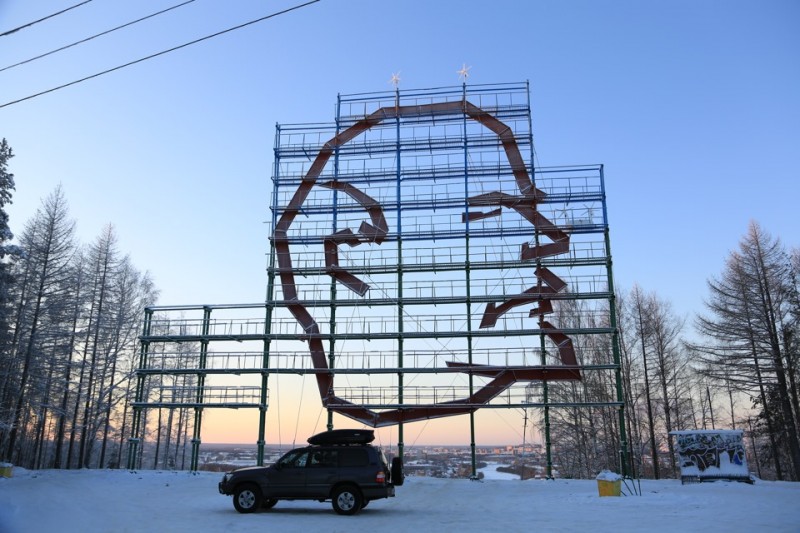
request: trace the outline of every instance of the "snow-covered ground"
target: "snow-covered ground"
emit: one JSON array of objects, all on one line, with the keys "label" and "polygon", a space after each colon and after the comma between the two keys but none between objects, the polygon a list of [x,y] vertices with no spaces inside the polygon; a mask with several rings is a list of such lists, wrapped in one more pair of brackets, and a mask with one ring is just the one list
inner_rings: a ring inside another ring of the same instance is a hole
[{"label": "snow-covered ground", "polygon": [[800,483],[758,481],[753,485],[726,481],[682,486],[678,480],[641,481],[642,496],[599,497],[595,480],[512,480],[490,479],[480,482],[466,480],[409,477],[393,499],[375,501],[353,518],[334,514],[329,502],[280,502],[271,510],[248,515],[239,514],[233,508],[230,497],[219,495],[216,485],[222,474],[154,471],[28,471],[16,468],[11,479],[0,478],[0,533],[55,532],[194,532],[246,531],[319,532],[382,531],[402,532],[449,531],[467,532],[502,531],[565,531],[610,532],[652,531],[800,532]]}]

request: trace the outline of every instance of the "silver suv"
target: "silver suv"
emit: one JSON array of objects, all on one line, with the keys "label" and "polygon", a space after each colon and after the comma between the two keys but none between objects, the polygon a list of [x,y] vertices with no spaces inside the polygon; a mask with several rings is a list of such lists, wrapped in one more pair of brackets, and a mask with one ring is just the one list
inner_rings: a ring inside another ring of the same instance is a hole
[{"label": "silver suv", "polygon": [[368,444],[374,440],[374,432],[370,430],[333,430],[318,434],[308,439],[309,446],[295,449],[285,454],[273,465],[266,467],[255,466],[236,469],[225,474],[219,485],[219,493],[232,496],[235,509],[242,513],[254,512],[260,508],[270,509],[280,500],[306,500],[331,501],[336,514],[352,515],[364,508],[372,500],[395,496],[395,487],[403,484],[404,479],[402,459],[395,457],[390,468],[381,449]]}]

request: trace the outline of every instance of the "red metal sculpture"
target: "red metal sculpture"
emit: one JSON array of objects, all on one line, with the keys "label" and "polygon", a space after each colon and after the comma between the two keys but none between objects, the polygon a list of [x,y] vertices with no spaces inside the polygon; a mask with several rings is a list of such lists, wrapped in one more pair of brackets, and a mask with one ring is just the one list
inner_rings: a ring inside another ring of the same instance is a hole
[{"label": "red metal sculpture", "polygon": [[464,115],[494,132],[500,140],[520,192],[518,196],[495,192],[468,198],[469,206],[497,207],[488,213],[472,212],[463,216],[462,221],[472,221],[500,215],[503,208],[514,210],[534,226],[540,235],[553,242],[531,246],[527,243],[522,245],[521,256],[522,260],[532,260],[569,252],[569,235],[537,211],[537,205],[546,194],[534,187],[512,131],[506,124],[466,100],[422,105],[385,107],[377,110],[336,135],[323,145],[277,223],[273,234],[283,294],[291,313],[303,328],[316,374],[318,388],[324,407],[374,427],[468,413],[489,402],[517,381],[554,380],[581,380],[572,340],[542,317],[553,311],[551,297],[566,288],[566,282],[544,266],[536,269],[536,285],[498,305],[488,303],[479,327],[491,329],[502,315],[514,307],[529,304],[537,305],[530,312],[531,317],[540,316],[540,328],[557,346],[562,366],[489,367],[449,361],[448,366],[470,374],[493,378],[468,398],[437,404],[413,406],[377,412],[343,399],[335,395],[333,374],[329,370],[318,324],[298,298],[289,245],[288,231],[312,189],[316,185],[345,193],[362,206],[368,214],[371,222],[363,222],[356,234],[349,228],[335,232],[324,239],[325,267],[328,274],[349,289],[362,296],[369,290],[369,285],[339,265],[338,247],[343,244],[357,246],[364,243],[382,244],[389,230],[383,210],[377,201],[351,184],[339,181],[316,182],[336,149],[385,120],[419,116]]}]

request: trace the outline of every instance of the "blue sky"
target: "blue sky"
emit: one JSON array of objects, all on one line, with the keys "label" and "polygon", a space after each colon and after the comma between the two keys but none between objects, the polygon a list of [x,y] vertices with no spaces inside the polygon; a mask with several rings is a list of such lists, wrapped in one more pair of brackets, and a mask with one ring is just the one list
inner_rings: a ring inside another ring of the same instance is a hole
[{"label": "blue sky", "polygon": [[[706,279],[721,272],[726,257],[753,219],[790,246],[799,246],[797,155],[800,151],[800,3],[793,0],[737,1],[415,1],[323,0],[305,8],[38,98],[0,108],[0,131],[17,153],[10,165],[18,186],[10,212],[12,228],[17,234],[45,196],[62,183],[82,240],[89,243],[109,221],[115,225],[120,247],[140,269],[150,271],[161,291],[161,304],[243,303],[264,301],[267,229],[274,124],[333,121],[337,93],[385,91],[392,74],[399,72],[401,90],[458,84],[461,64],[471,65],[469,83],[530,81],[534,139],[541,166],[604,163],[616,283],[626,289],[635,283],[673,302],[676,312],[687,317],[702,310]],[[287,1],[198,0],[167,14],[32,63],[0,72],[0,105],[295,5]],[[0,68],[176,4],[179,0],[95,1],[0,39]],[[0,33],[77,3],[73,0],[45,1],[0,0]]]}]

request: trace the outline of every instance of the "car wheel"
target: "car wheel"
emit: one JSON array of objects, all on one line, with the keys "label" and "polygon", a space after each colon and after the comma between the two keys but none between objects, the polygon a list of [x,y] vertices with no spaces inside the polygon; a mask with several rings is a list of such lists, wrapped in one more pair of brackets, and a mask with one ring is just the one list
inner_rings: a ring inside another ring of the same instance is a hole
[{"label": "car wheel", "polygon": [[262,508],[265,509],[270,509],[276,505],[278,501],[277,499],[273,499],[269,498],[270,499],[265,499],[262,504]]},{"label": "car wheel", "polygon": [[391,465],[391,483],[396,486],[402,486],[404,482],[404,472],[402,459],[399,457],[393,457]]},{"label": "car wheel", "polygon": [[352,515],[358,512],[362,508],[363,499],[360,492],[356,487],[349,485],[345,485],[335,489],[332,496],[332,506],[336,513],[342,515]]},{"label": "car wheel", "polygon": [[261,505],[262,496],[259,488],[253,484],[245,484],[236,488],[233,494],[233,503],[236,510],[241,513],[251,513],[257,510]]}]

